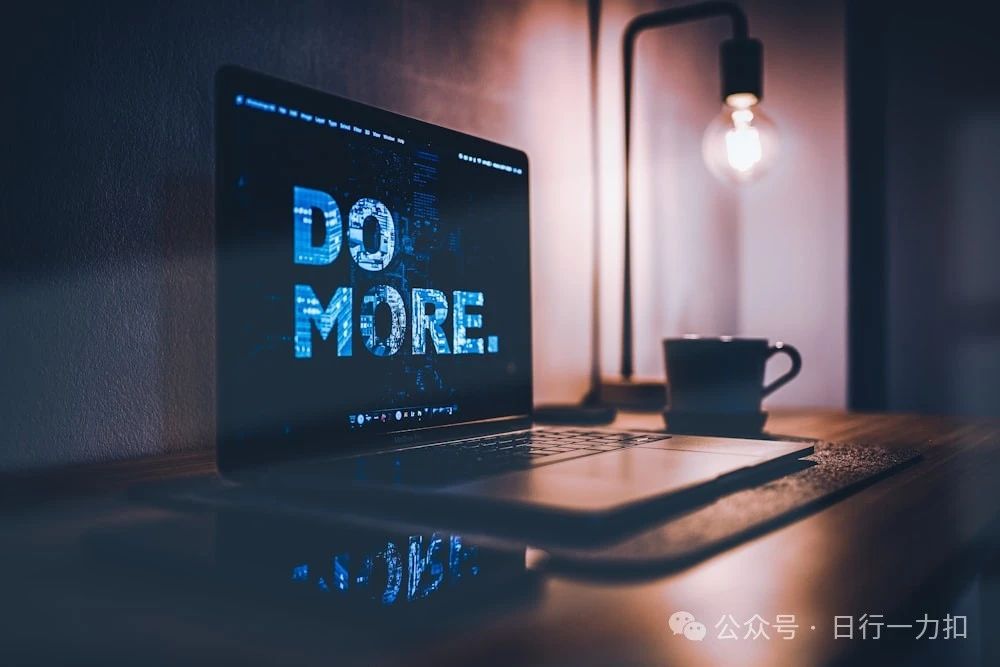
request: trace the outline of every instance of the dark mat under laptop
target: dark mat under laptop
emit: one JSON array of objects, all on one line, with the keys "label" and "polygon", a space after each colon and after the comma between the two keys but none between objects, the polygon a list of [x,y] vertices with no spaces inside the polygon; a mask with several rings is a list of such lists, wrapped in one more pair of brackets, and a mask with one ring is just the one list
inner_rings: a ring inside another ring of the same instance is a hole
[{"label": "dark mat under laptop", "polygon": [[555,538],[541,540],[526,535],[522,540],[508,529],[497,535],[484,521],[473,529],[441,519],[426,523],[350,513],[337,513],[307,501],[271,497],[217,480],[138,488],[132,494],[137,500],[182,509],[283,513],[291,516],[342,525],[352,524],[370,529],[423,532],[460,530],[469,541],[505,542],[512,546],[534,547],[548,555],[538,561],[548,570],[612,577],[644,577],[680,569],[819,510],[920,460],[919,449],[886,448],[816,441],[814,454],[802,459],[798,468],[780,477],[726,495],[690,511],[659,521],[651,521],[621,536],[592,545],[582,546]]},{"label": "dark mat under laptop", "polygon": [[918,461],[922,455],[918,449],[885,448],[828,442],[815,442],[815,453],[802,460],[812,465],[755,487],[728,494],[709,504],[664,523],[650,527],[612,545],[587,549],[551,549],[549,566],[555,569],[567,569],[616,576],[640,576],[645,573],[658,574],[686,567],[747,540],[787,524],[830,505]]}]

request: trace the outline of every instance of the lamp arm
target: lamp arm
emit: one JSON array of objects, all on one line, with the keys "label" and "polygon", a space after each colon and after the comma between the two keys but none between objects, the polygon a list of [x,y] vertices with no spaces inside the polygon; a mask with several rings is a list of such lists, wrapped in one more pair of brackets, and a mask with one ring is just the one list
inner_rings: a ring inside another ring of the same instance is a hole
[{"label": "lamp arm", "polygon": [[629,176],[631,119],[631,105],[634,50],[637,37],[645,30],[719,16],[729,16],[734,39],[748,40],[748,23],[745,13],[736,3],[724,1],[707,1],[685,6],[652,12],[637,16],[628,23],[623,36],[624,88],[624,116],[625,148],[624,181],[625,215],[623,306],[621,376],[628,381],[634,373],[633,360],[633,342],[631,286],[630,180]]}]

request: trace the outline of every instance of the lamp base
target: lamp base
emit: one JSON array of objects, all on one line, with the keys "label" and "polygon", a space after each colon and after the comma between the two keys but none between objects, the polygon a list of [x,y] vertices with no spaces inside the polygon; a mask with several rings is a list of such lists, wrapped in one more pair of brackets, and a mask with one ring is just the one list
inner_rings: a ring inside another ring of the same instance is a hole
[{"label": "lamp base", "polygon": [[659,382],[641,382],[625,380],[603,381],[600,388],[600,396],[602,403],[615,407],[619,409],[644,412],[658,412],[664,409],[666,402],[666,390],[665,383]]},{"label": "lamp base", "polygon": [[600,425],[612,423],[617,415],[617,408],[601,401],[596,387],[592,387],[579,404],[555,404],[536,406],[533,411],[533,421],[540,423],[572,425]]},{"label": "lamp base", "polygon": [[616,408],[606,405],[590,405],[585,404],[546,405],[536,406],[533,412],[533,418],[536,422],[546,424],[575,425],[598,425],[609,424],[615,419],[617,412]]}]

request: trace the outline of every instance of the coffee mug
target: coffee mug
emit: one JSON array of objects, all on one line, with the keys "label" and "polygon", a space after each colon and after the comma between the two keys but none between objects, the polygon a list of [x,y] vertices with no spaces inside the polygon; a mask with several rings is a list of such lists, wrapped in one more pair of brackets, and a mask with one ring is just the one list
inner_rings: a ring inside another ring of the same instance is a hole
[{"label": "coffee mug", "polygon": [[[765,339],[724,337],[712,338],[687,336],[664,340],[669,409],[671,413],[722,414],[740,414],[759,413],[762,399],[791,381],[801,371],[801,358],[795,347],[779,342],[772,345]],[[763,385],[766,362],[772,357],[782,353],[788,356],[792,365],[787,372],[766,386]]]}]

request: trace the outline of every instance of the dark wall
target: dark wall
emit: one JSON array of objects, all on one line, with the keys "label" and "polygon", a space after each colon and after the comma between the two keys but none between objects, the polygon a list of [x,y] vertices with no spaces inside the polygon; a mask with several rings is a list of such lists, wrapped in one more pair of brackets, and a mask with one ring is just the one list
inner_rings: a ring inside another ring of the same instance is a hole
[{"label": "dark wall", "polygon": [[[214,303],[211,253],[213,195],[212,80],[221,63],[239,64],[506,143],[524,145],[517,129],[521,66],[518,36],[527,12],[537,11],[538,3],[383,0],[363,2],[252,0],[181,1],[173,2],[23,3],[17,12],[6,11],[0,34],[3,148],[0,158],[0,273],[0,363],[4,376],[0,415],[3,430],[0,469],[30,468],[57,463],[128,457],[180,448],[210,446],[214,425]],[[585,40],[585,5],[579,3],[580,39]],[[587,61],[581,56],[578,67],[583,81]]]},{"label": "dark wall", "polygon": [[855,2],[848,27],[855,67],[851,83],[852,167],[852,232],[865,242],[852,249],[855,304],[868,308],[853,311],[852,330],[867,358],[854,354],[852,398],[856,407],[948,414],[1000,416],[1000,264],[995,257],[1000,245],[1000,211],[997,196],[1000,177],[1000,42],[996,38],[995,8],[989,3],[961,1],[947,5],[895,1],[886,3]]},{"label": "dark wall", "polygon": [[945,14],[939,7],[903,4],[891,15],[887,43],[890,47],[887,119],[887,208],[889,253],[889,392],[891,409],[934,413],[1000,415],[1000,263],[996,259],[1000,246],[1000,84],[1000,42],[996,37],[996,9],[993,3],[950,3]]}]

